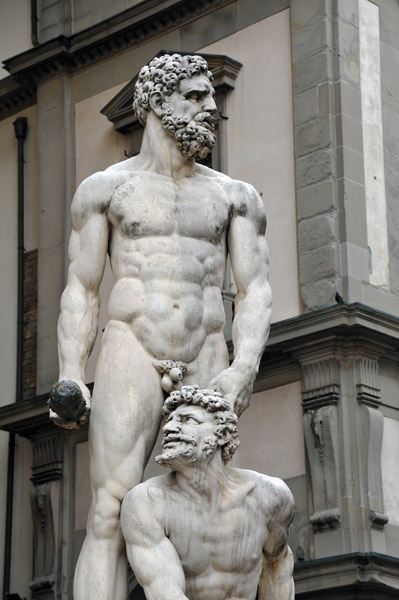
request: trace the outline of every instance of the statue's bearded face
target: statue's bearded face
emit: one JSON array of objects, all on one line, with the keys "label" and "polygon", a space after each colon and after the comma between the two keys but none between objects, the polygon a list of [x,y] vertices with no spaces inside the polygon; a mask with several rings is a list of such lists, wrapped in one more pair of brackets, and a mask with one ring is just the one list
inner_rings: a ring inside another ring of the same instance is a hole
[{"label": "statue's bearded face", "polygon": [[214,90],[208,78],[204,75],[195,75],[190,78],[181,80],[179,89],[165,98],[162,107],[162,123],[166,132],[177,140],[178,145],[183,155],[196,158],[204,158],[215,144],[216,138],[213,132],[214,128],[214,119],[212,115],[216,109],[214,98]]},{"label": "statue's bearded face", "polygon": [[157,463],[163,466],[169,466],[175,468],[183,467],[188,464],[192,464],[213,454],[218,449],[218,438],[215,432],[216,422],[215,414],[208,412],[200,406],[186,405],[181,405],[174,411],[169,416],[163,428],[164,435],[162,444],[163,452],[161,455],[156,457]]}]

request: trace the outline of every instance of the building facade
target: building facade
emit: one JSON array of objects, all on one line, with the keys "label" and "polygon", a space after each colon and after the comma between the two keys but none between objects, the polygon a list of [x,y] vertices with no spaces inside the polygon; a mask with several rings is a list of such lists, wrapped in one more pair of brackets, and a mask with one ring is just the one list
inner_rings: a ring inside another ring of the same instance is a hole
[{"label": "building facade", "polygon": [[[267,209],[271,283],[273,291],[273,322],[250,407],[240,419],[241,446],[235,465],[283,478],[294,494],[297,508],[290,540],[295,559],[296,598],[303,600],[314,598],[398,598],[399,592],[399,250],[399,7],[396,0],[103,0],[23,0],[2,6],[0,53],[4,68],[0,76],[0,177],[2,193],[0,231],[1,380],[0,413],[0,575],[5,593],[16,597],[72,600],[73,569],[84,537],[89,500],[87,430],[63,431],[48,421],[46,395],[58,376],[56,329],[60,297],[66,281],[70,227],[69,208],[75,189],[87,176],[138,152],[142,132],[131,110],[132,85],[140,67],[163,50],[205,54],[214,73],[218,107],[217,144],[211,158],[213,167],[256,186]],[[87,369],[87,383],[92,382],[103,329],[112,274],[108,265],[101,288],[102,304],[97,341]],[[225,279],[226,336],[229,340],[233,282],[228,272]],[[131,573],[131,599],[144,597]],[[152,458],[146,469],[146,478],[159,472]]]}]

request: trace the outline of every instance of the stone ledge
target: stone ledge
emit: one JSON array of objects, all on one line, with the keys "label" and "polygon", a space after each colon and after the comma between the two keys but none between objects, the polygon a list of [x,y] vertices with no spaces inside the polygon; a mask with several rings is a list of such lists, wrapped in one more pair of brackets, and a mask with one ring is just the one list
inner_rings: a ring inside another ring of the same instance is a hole
[{"label": "stone ledge", "polygon": [[295,564],[294,576],[296,593],[296,600],[314,600],[321,597],[333,600],[370,600],[385,600],[399,597],[399,559],[389,556],[376,553],[354,553],[299,563]]}]

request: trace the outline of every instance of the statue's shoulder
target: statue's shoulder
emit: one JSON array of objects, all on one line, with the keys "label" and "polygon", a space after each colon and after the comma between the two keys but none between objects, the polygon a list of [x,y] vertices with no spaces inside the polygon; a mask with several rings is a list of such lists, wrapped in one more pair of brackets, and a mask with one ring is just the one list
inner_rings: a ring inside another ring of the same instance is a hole
[{"label": "statue's shoulder", "polygon": [[251,480],[255,483],[255,487],[257,499],[259,506],[263,506],[268,511],[278,509],[278,511],[284,514],[290,515],[294,507],[294,501],[293,496],[289,488],[283,480],[279,478],[269,476],[258,472],[242,469],[242,476],[250,481]]},{"label": "statue's shoulder", "polygon": [[113,174],[124,173],[131,173],[140,171],[139,165],[140,161],[139,160],[139,156],[134,156],[109,166],[103,173],[112,176]]},{"label": "statue's shoulder", "polygon": [[119,184],[119,178],[114,174],[107,171],[101,171],[93,174],[86,178],[78,187],[74,196],[71,207],[72,218],[75,225],[82,221],[86,221],[91,214],[99,213],[103,213],[107,210],[114,190]]},{"label": "statue's shoulder", "polygon": [[214,180],[223,187],[224,187],[230,198],[235,202],[247,205],[263,206],[263,202],[255,188],[251,184],[231,177],[225,174],[205,166],[197,163],[196,166],[196,173]]}]

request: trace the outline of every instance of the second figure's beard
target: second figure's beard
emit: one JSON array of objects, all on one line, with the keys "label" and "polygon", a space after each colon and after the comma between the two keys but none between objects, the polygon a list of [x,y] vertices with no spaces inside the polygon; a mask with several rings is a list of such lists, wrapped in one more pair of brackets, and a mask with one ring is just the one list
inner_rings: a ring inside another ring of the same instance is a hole
[{"label": "second figure's beard", "polygon": [[216,137],[212,131],[214,119],[210,113],[205,112],[197,114],[191,122],[186,118],[177,117],[174,113],[168,102],[164,102],[163,107],[162,124],[166,132],[177,140],[178,146],[184,156],[202,159],[206,157],[209,152],[215,145],[216,141]]},{"label": "second figure's beard", "polygon": [[[164,449],[161,455],[157,456],[155,459],[158,464],[165,467],[172,467],[176,460],[182,464],[195,464],[198,460],[198,453],[195,452],[196,443],[194,439],[188,439],[189,436],[182,436],[184,439],[177,445],[173,447]],[[207,457],[213,454],[217,448],[217,439],[214,437],[209,437],[204,440],[202,451],[202,456]]]}]

